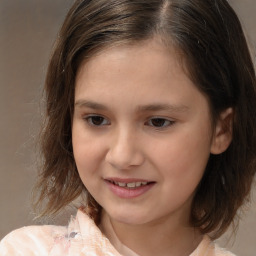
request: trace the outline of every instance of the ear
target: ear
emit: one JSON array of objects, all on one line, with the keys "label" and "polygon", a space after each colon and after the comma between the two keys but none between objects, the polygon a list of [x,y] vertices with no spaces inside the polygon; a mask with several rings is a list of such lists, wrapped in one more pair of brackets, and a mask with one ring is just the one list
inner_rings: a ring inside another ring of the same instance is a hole
[{"label": "ear", "polygon": [[213,135],[211,147],[211,153],[214,154],[220,154],[224,152],[229,146],[232,140],[233,119],[234,113],[233,108],[226,108],[220,115],[216,125],[214,134]]}]

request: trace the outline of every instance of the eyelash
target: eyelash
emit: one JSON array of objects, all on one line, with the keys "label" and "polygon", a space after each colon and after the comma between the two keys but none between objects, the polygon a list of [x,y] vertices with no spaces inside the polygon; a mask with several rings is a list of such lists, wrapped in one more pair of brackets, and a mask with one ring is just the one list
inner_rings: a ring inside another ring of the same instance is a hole
[{"label": "eyelash", "polygon": [[[165,119],[167,118],[156,117],[152,117],[154,118],[150,118],[145,124],[147,124],[149,126],[153,126],[155,128],[161,129],[166,128],[174,124],[175,122],[176,121]],[[159,120],[162,125],[159,126],[153,125],[152,121],[158,121],[159,123]],[[149,124],[150,123],[152,124]]]},{"label": "eyelash", "polygon": [[[94,126],[96,127],[105,125],[109,125],[110,123],[111,122],[107,121],[107,119],[102,116],[98,115],[91,115],[87,116],[84,118],[89,125]],[[102,119],[100,120],[105,121],[106,119],[107,123],[102,125],[103,124],[98,124],[98,125],[94,123],[93,122],[93,118],[96,119],[94,118]]]},{"label": "eyelash", "polygon": [[[154,127],[155,128],[159,129],[163,129],[172,125],[176,122],[175,121],[166,119],[167,118],[157,117],[151,117],[146,123],[145,121],[145,125]],[[98,115],[90,115],[85,117],[84,116],[84,120],[91,126],[98,127],[108,125],[110,125],[110,123],[107,119],[102,116]],[[154,120],[155,121],[160,121],[160,126],[153,125]],[[98,122],[100,122],[100,124],[95,124],[95,121]],[[98,120],[96,120],[94,119],[98,118]]]}]

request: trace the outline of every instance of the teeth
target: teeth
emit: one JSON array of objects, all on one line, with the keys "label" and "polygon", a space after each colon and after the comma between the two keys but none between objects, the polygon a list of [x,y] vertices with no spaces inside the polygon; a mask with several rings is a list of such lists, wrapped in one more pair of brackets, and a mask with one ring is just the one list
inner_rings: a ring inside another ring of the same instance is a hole
[{"label": "teeth", "polygon": [[127,183],[127,186],[128,188],[132,188],[136,187],[136,183]]},{"label": "teeth", "polygon": [[149,184],[146,182],[139,182],[125,183],[113,181],[112,183],[118,186],[123,187],[133,188],[138,187]]},{"label": "teeth", "polygon": [[121,187],[125,187],[126,185],[126,183],[117,182],[119,183],[117,185]]}]

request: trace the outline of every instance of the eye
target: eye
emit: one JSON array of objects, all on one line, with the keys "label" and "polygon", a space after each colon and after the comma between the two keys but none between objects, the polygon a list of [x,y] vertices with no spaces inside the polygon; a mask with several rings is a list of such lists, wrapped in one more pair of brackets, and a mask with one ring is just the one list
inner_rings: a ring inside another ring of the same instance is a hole
[{"label": "eye", "polygon": [[175,123],[175,122],[164,118],[160,118],[156,117],[158,118],[151,118],[147,123],[147,125],[152,126],[158,128],[162,128],[167,127]]},{"label": "eye", "polygon": [[88,116],[84,118],[88,123],[89,125],[94,126],[100,126],[109,125],[110,123],[107,119],[101,116],[97,115],[90,115],[92,116]]}]

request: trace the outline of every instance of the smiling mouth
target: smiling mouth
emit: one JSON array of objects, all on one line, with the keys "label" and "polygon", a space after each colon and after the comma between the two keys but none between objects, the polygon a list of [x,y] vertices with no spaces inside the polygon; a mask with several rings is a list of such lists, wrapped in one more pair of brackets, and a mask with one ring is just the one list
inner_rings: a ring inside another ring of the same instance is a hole
[{"label": "smiling mouth", "polygon": [[136,179],[132,179],[112,178],[108,178],[103,180],[107,183],[110,190],[113,193],[117,196],[121,198],[130,199],[138,197],[142,195],[151,189],[156,183],[155,181],[151,181]]},{"label": "smiling mouth", "polygon": [[108,182],[109,182],[120,187],[126,188],[133,189],[140,187],[145,186],[152,183],[153,182],[128,182],[130,183],[119,182],[108,180]]}]

